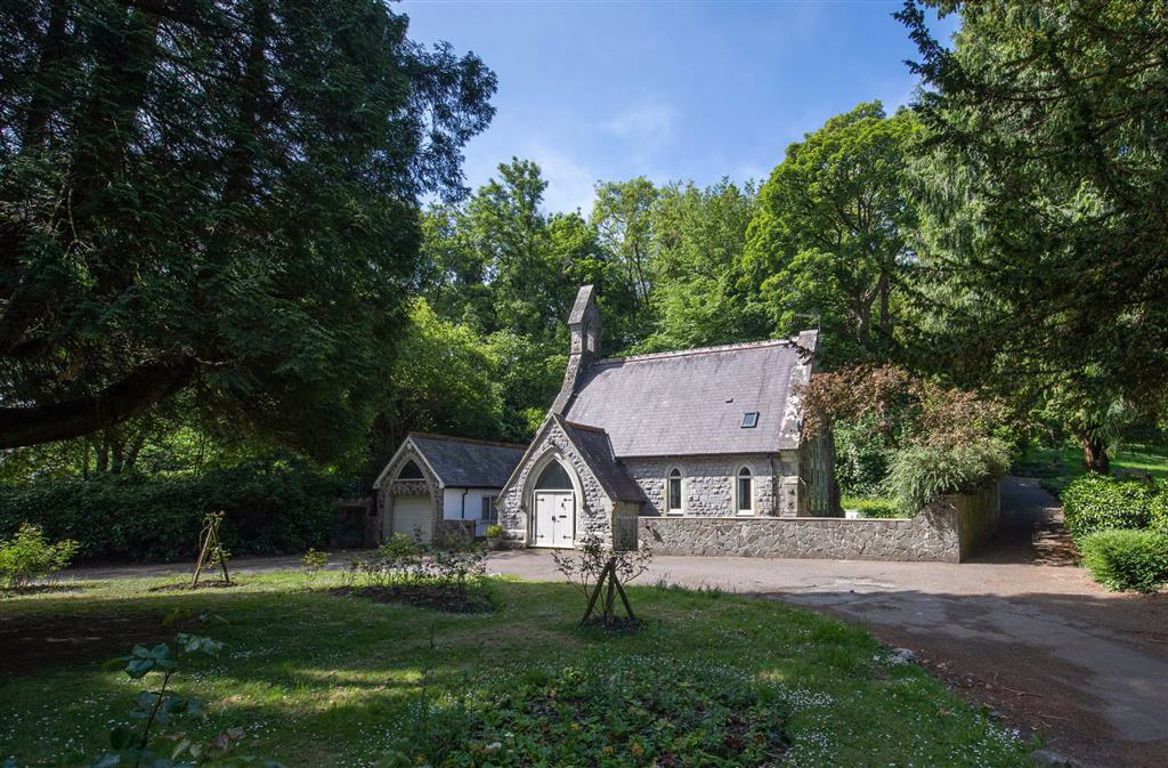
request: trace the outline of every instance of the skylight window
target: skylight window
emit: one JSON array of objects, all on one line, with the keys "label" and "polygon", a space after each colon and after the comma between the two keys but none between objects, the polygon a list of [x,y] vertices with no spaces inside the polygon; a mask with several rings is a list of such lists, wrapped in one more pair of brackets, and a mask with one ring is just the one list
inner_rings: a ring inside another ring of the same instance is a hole
[{"label": "skylight window", "polygon": [[759,412],[744,412],[740,428],[748,429],[757,427],[759,416]]}]

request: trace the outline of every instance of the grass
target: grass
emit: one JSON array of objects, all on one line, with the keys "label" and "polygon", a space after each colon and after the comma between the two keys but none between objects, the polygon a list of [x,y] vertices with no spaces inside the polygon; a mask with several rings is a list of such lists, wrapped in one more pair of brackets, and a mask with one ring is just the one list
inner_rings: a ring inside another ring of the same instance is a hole
[{"label": "grass", "polygon": [[[1043,488],[1056,495],[1060,495],[1062,490],[1075,478],[1085,473],[1081,447],[1069,443],[1057,446],[1033,446],[1011,470],[1014,474],[1038,478]],[[1168,445],[1133,443],[1122,447],[1110,460],[1112,471],[1146,472],[1153,477],[1168,478]]]},{"label": "grass", "polygon": [[[193,662],[174,679],[177,691],[203,698],[210,712],[203,733],[243,728],[246,753],[274,758],[289,766],[374,766],[395,764],[385,756],[396,750],[416,753],[422,682],[435,713],[426,728],[456,728],[459,718],[498,721],[493,708],[511,706],[518,712],[535,685],[546,698],[565,680],[605,677],[610,687],[635,671],[638,682],[629,690],[679,691],[682,699],[714,695],[728,678],[743,681],[758,693],[748,712],[781,713],[786,766],[1026,766],[1028,748],[984,713],[971,708],[915,664],[895,664],[886,649],[857,627],[773,601],[664,587],[634,587],[629,597],[646,624],[639,633],[610,636],[575,626],[584,605],[578,592],[563,584],[496,582],[491,588],[500,610],[490,614],[458,615],[334,596],[339,575],[326,571],[309,589],[300,573],[249,574],[239,588],[193,592],[149,591],[159,580],[102,581],[0,600],[0,639],[10,642],[12,626],[56,626],[44,643],[56,655],[63,625],[80,636],[118,616],[133,631],[170,639],[159,618],[167,614],[207,617],[207,627],[193,630],[227,643],[220,658]],[[85,766],[103,749],[110,724],[120,722],[142,684],[92,658],[38,667],[7,656],[0,677],[0,762],[11,756],[19,766]],[[616,732],[603,715],[585,725],[610,743],[597,759],[578,755],[579,765],[649,765],[649,757],[634,733]],[[482,747],[500,757],[522,740],[543,745],[555,737],[542,715],[504,722],[495,743]],[[500,764],[500,760],[467,748],[465,765]],[[653,728],[675,727],[661,717]],[[719,765],[713,758],[689,764]]]}]

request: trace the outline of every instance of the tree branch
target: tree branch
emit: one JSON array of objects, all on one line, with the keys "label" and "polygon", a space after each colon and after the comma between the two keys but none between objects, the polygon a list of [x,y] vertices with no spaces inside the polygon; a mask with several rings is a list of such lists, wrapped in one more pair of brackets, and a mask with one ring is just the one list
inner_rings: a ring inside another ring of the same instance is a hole
[{"label": "tree branch", "polygon": [[100,393],[54,404],[0,409],[0,448],[12,448],[62,440],[89,434],[125,421],[173,394],[192,380],[197,367],[191,359],[144,364]]}]

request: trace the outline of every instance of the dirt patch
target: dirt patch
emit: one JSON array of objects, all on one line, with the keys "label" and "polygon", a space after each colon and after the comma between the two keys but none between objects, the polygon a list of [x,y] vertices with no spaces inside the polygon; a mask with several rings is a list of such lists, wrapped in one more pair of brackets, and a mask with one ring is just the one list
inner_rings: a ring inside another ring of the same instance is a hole
[{"label": "dirt patch", "polygon": [[0,677],[33,675],[45,670],[86,662],[104,662],[126,654],[136,644],[153,644],[173,637],[176,628],[164,626],[164,614],[159,612],[144,613],[56,616],[0,616]]},{"label": "dirt patch", "polygon": [[428,585],[397,585],[384,587],[343,587],[329,590],[330,594],[345,597],[355,597],[381,603],[400,604],[437,610],[450,613],[489,613],[495,611],[495,606],[488,594],[472,589],[461,592],[453,588]]}]

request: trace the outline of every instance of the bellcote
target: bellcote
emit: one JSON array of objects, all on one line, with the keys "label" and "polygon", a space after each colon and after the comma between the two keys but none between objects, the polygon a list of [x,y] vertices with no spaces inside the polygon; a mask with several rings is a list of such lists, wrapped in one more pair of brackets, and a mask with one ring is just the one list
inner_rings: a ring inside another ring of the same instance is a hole
[{"label": "bellcote", "polygon": [[568,321],[571,339],[570,355],[586,355],[595,358],[600,356],[600,345],[601,325],[599,312],[594,299],[594,285],[585,285],[580,287]]}]

